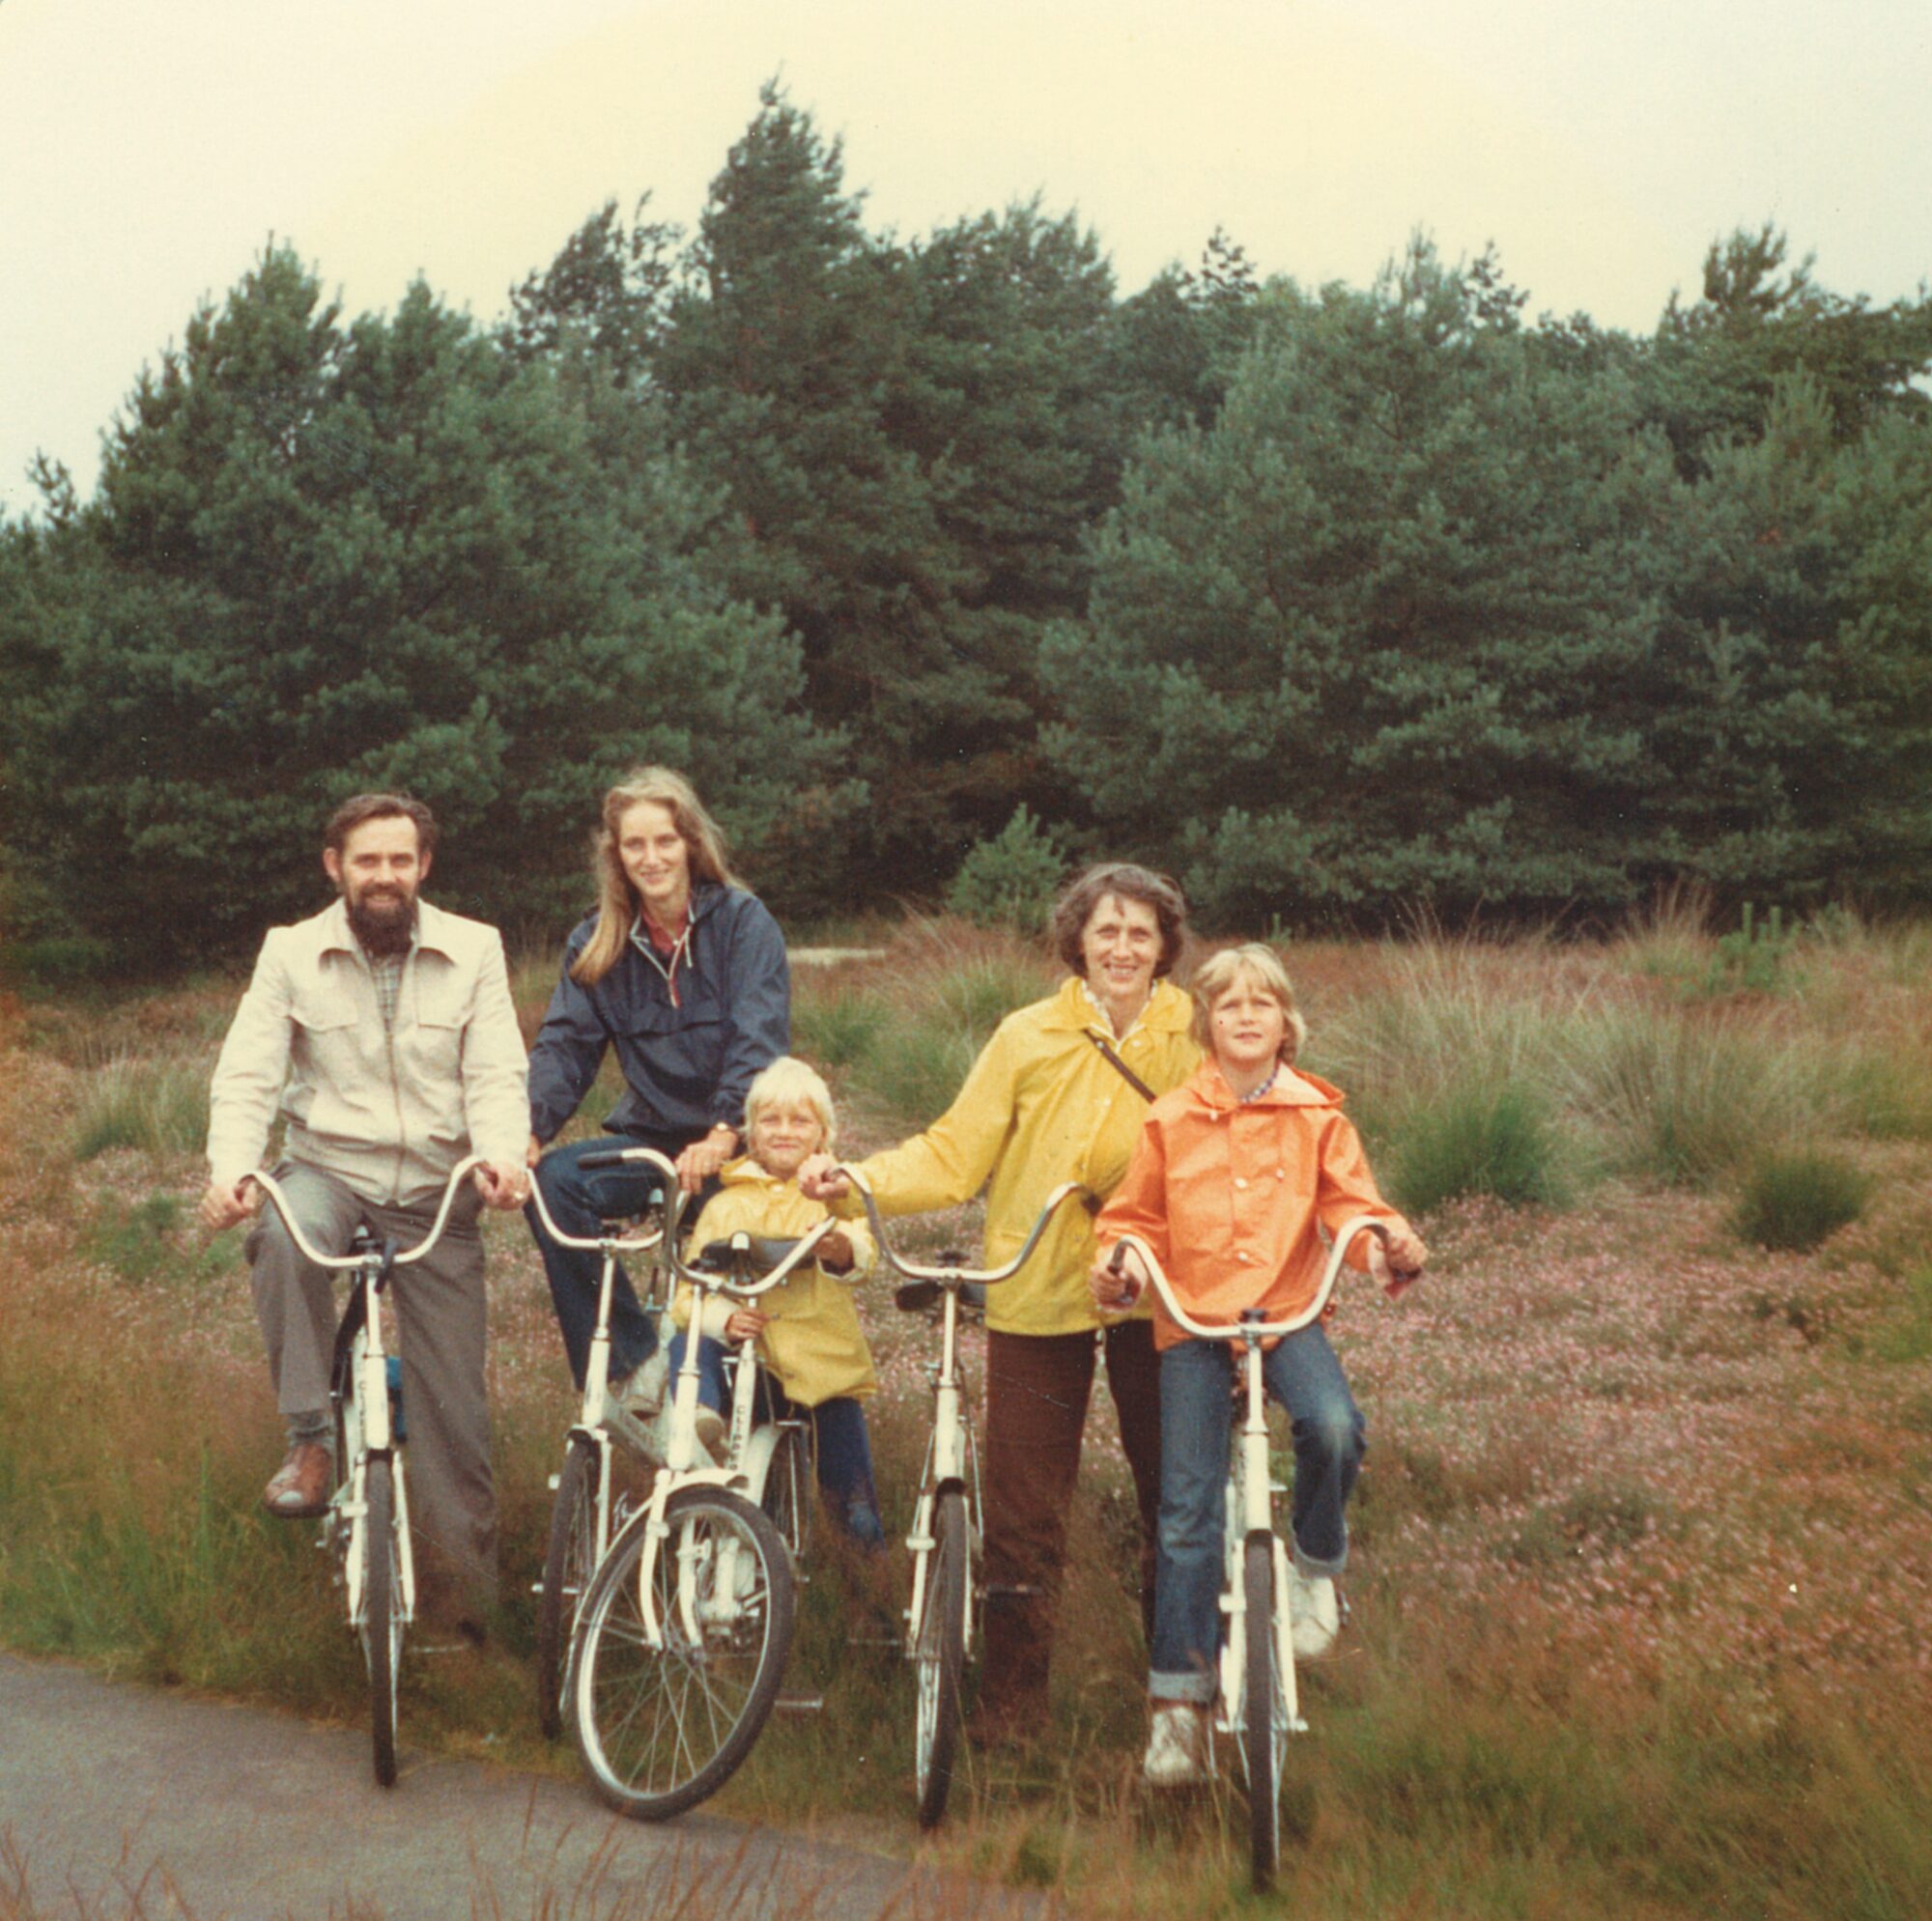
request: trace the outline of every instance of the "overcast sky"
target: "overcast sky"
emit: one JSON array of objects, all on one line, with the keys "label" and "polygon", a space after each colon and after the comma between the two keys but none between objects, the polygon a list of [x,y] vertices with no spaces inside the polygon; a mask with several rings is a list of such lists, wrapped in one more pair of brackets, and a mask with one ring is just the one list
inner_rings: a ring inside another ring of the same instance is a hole
[{"label": "overcast sky", "polygon": [[1262,271],[1361,284],[1420,226],[1453,258],[1493,241],[1533,306],[1647,330],[1675,287],[1693,294],[1704,248],[1734,227],[1776,220],[1832,289],[1889,301],[1932,279],[1932,4],[1915,0],[1622,0],[1589,9],[1555,0],[1364,0],[1350,8],[1287,0],[0,0],[0,512],[30,504],[25,464],[42,447],[92,488],[99,432],[202,296],[226,294],[271,234],[290,240],[353,311],[391,307],[413,275],[483,319],[601,203],[651,191],[657,215],[688,224],[770,74],[844,144],[848,186],[866,190],[870,223],[907,235],[1040,192],[1049,212],[1072,208],[1096,230],[1127,293],[1225,226]]}]

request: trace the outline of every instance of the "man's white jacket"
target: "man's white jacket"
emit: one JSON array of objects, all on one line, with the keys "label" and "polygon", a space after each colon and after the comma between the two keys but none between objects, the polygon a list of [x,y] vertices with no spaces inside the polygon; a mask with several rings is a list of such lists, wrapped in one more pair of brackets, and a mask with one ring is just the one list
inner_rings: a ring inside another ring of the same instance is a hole
[{"label": "man's white jacket", "polygon": [[373,977],[340,900],[308,920],[270,930],[221,1052],[213,1082],[208,1154],[213,1182],[230,1186],[261,1165],[277,1109],[287,1117],[286,1154],[339,1176],[355,1192],[380,1203],[411,1205],[432,1197],[456,1163],[472,1150],[508,1167],[522,1164],[529,1136],[526,1059],[509,990],[501,938],[495,928],[418,901],[416,942],[404,963],[393,1028],[385,1031]]}]

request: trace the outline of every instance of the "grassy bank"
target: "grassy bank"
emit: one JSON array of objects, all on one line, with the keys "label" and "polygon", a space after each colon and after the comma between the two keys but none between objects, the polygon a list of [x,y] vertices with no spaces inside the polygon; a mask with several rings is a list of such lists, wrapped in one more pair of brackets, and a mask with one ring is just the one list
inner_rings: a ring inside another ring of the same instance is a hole
[{"label": "grassy bank", "polygon": [[[1833,920],[1767,954],[1729,949],[1684,914],[1607,944],[1309,944],[1290,955],[1314,1033],[1308,1064],[1347,1087],[1388,1184],[1424,1216],[1436,1271],[1400,1309],[1359,1290],[1335,1330],[1372,1434],[1354,1516],[1353,1620],[1338,1657],[1309,1679],[1314,1733],[1292,1751],[1288,1807],[1296,1912],[1339,1916],[1920,1916],[1932,1885],[1932,1740],[1922,1714],[1932,1665],[1932,937]],[[269,1523],[253,1506],[278,1439],[236,1245],[192,1230],[202,1091],[237,984],[7,1008],[0,1094],[0,1640],[144,1677],[353,1721],[362,1712],[360,1670],[309,1529]],[[1246,1912],[1237,1811],[1208,1799],[1153,1804],[1137,1788],[1142,1649],[1122,1582],[1131,1532],[1125,1471],[1104,1415],[1095,1415],[1079,1507],[1052,1733],[1031,1749],[975,1756],[939,1855],[1094,1913]],[[529,1701],[529,1599],[569,1398],[535,1258],[517,1222],[492,1222],[493,1384],[508,1602],[495,1649],[414,1656],[406,1668],[405,1739],[572,1772],[537,1742]],[[800,973],[797,1044],[831,1070],[861,1151],[932,1116],[1002,1013],[1051,986],[1054,971],[1018,943],[948,922],[915,922],[875,957]],[[776,1721],[720,1807],[909,1850],[909,1684],[892,1641],[904,1573],[826,1551],[808,1590],[794,1679],[823,1690],[821,1714]],[[908,1498],[923,1431],[925,1329],[867,1302],[883,1385],[871,1413],[885,1498]],[[519,1003],[534,1022],[550,969],[519,969]],[[971,1238],[971,1209],[922,1229],[926,1244]]]}]

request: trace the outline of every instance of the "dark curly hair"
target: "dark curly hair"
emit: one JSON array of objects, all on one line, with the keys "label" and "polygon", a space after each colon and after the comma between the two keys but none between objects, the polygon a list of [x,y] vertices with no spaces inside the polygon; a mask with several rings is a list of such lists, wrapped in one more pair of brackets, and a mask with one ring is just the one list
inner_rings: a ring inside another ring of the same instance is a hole
[{"label": "dark curly hair", "polygon": [[1154,970],[1156,979],[1170,975],[1180,956],[1187,937],[1185,896],[1174,880],[1135,863],[1110,862],[1089,867],[1063,890],[1052,909],[1049,932],[1054,952],[1074,974],[1085,975],[1082,936],[1098,903],[1109,895],[1151,907],[1156,917],[1162,948]]},{"label": "dark curly hair", "polygon": [[330,816],[325,828],[325,846],[340,855],[352,831],[370,820],[388,818],[407,818],[416,827],[419,855],[427,856],[433,852],[438,838],[438,827],[428,805],[411,795],[395,793],[359,793],[341,804]]}]

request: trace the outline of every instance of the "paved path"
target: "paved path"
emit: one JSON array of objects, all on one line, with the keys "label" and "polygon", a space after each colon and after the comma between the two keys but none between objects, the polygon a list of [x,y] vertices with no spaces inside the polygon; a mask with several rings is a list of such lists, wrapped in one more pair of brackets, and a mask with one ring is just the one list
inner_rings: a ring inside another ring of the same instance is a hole
[{"label": "paved path", "polygon": [[0,1921],[755,1921],[812,1917],[814,1921],[950,1921],[1039,1912],[1037,1901],[908,1869],[905,1864],[695,1813],[657,1827],[611,1818],[577,1784],[404,1752],[402,1779],[390,1792],[373,1786],[364,1731],[320,1728],[267,1710],[195,1701],[103,1680],[71,1668],[0,1654]]}]

